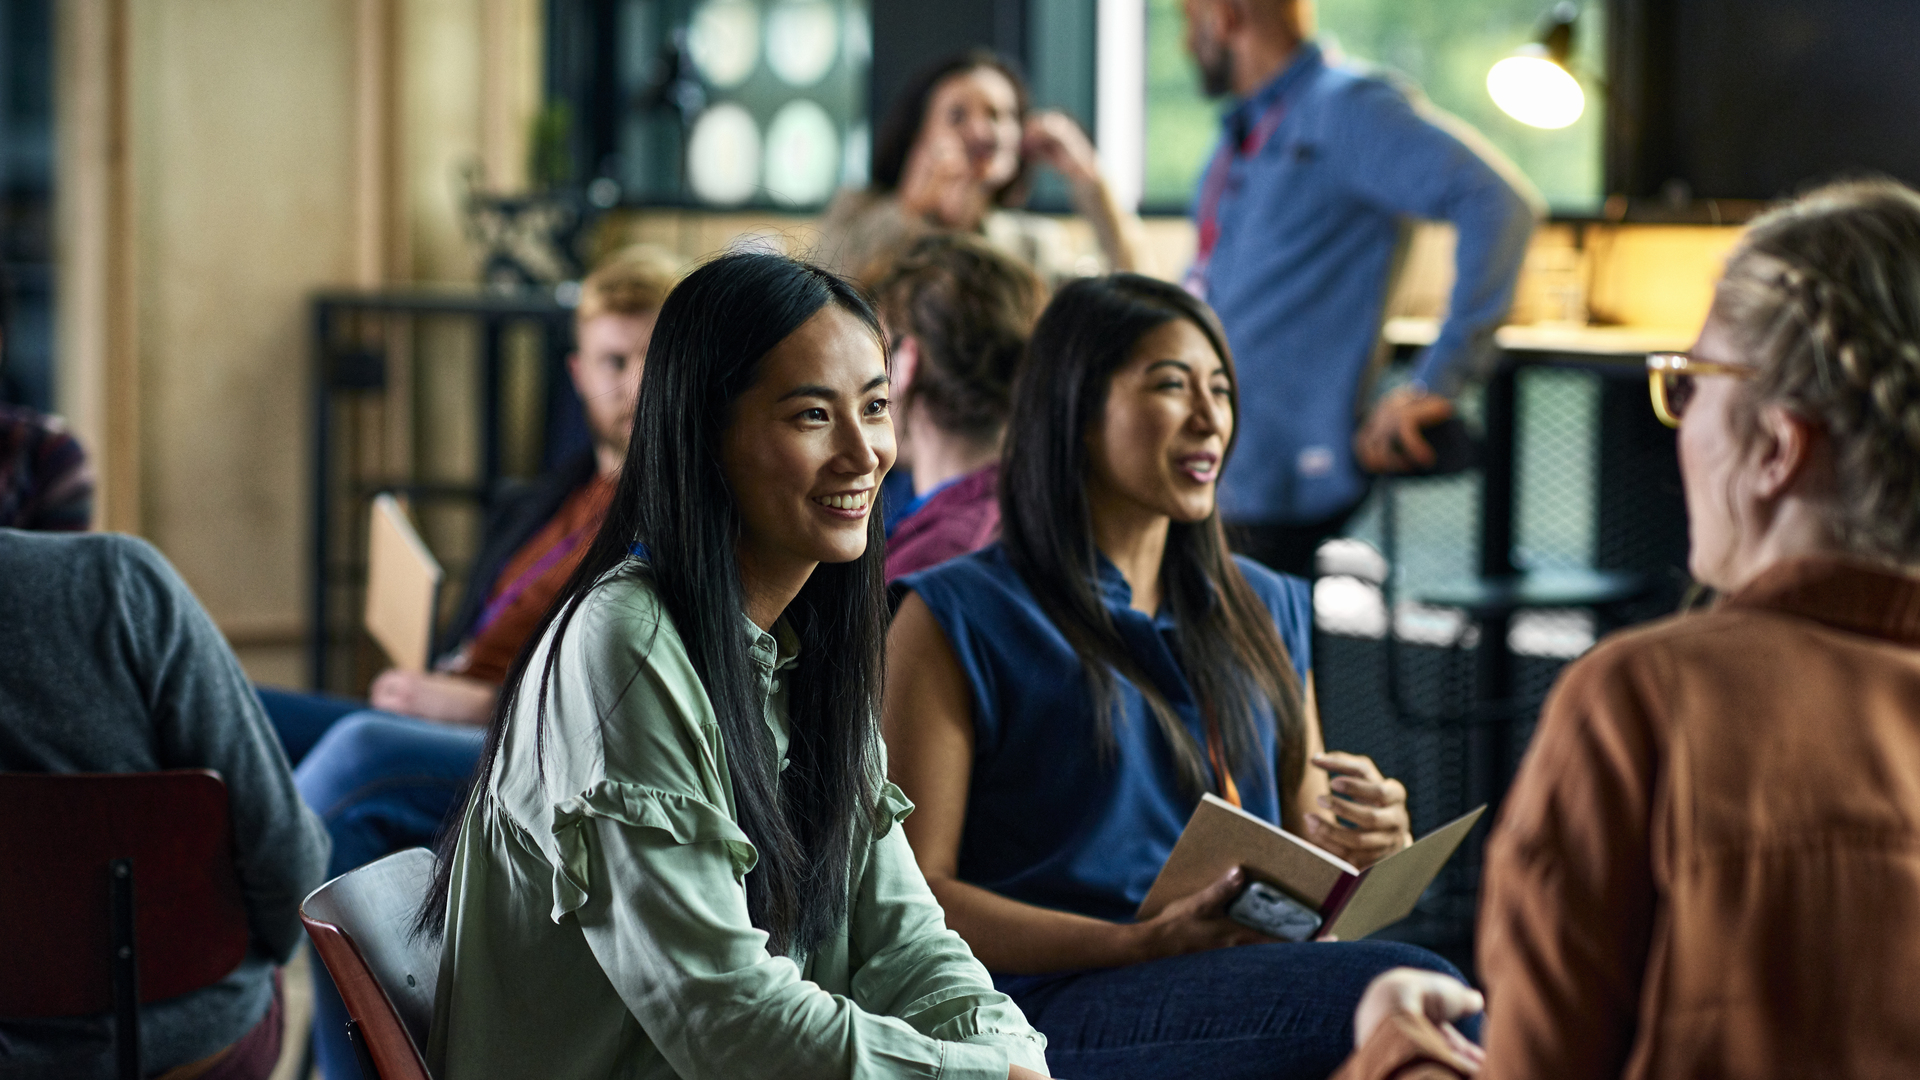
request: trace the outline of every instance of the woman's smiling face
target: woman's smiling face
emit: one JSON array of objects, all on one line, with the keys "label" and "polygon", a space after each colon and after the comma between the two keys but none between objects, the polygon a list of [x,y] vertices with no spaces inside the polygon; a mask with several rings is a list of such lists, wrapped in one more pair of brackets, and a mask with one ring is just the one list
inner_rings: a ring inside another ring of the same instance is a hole
[{"label": "woman's smiling face", "polygon": [[964,151],[976,181],[984,186],[995,189],[1010,182],[1019,170],[1022,129],[1018,92],[1005,74],[988,65],[957,72],[938,82],[930,96],[923,126],[916,142],[922,144],[941,139],[956,139]]},{"label": "woman's smiling face", "polygon": [[1199,522],[1213,513],[1218,476],[1233,429],[1232,388],[1227,366],[1200,328],[1186,318],[1175,317],[1157,327],[1137,341],[1126,362],[1113,373],[1102,419],[1087,434],[1090,456],[1089,499],[1096,504],[1119,502],[1181,522]]},{"label": "woman's smiling face", "polygon": [[828,304],[766,354],[755,383],[735,401],[732,420],[722,438],[721,465],[742,517],[739,557],[744,574],[777,577],[810,572],[813,564],[855,561],[866,551],[869,521],[880,482],[895,460],[887,371],[880,343],[868,325],[836,304]]}]

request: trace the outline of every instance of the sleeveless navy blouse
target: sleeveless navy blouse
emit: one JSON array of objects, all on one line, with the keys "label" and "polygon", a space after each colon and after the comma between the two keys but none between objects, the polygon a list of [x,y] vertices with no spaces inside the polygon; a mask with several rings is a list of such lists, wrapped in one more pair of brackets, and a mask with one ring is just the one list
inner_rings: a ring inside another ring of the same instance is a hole
[{"label": "sleeveless navy blouse", "polygon": [[[1024,902],[1113,921],[1130,921],[1199,801],[1180,790],[1170,749],[1139,690],[1118,677],[1113,754],[1101,754],[1091,693],[1078,656],[1038,604],[998,543],[901,580],[900,584],[919,595],[943,630],[972,689],[974,758],[957,870],[960,879]],[[1179,631],[1167,609],[1151,618],[1130,608],[1131,590],[1113,563],[1100,558],[1099,592],[1133,657],[1203,748],[1207,730],[1172,645]],[[1311,595],[1309,583],[1236,557],[1242,573],[1269,610],[1301,679],[1310,667]],[[1255,717],[1263,752],[1255,776],[1235,777],[1245,811],[1277,825],[1280,819],[1275,718],[1261,702]]]}]

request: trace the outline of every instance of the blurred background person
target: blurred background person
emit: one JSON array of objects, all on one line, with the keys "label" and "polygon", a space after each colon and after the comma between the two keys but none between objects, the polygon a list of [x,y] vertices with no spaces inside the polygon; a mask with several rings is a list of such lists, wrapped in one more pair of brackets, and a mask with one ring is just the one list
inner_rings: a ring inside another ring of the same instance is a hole
[{"label": "blurred background person", "polygon": [[[50,531],[84,531],[91,524],[94,480],[83,448],[59,418],[0,401],[0,527]],[[0,371],[6,367],[12,305],[10,280],[0,268]]]},{"label": "blurred background person", "polygon": [[991,541],[998,532],[997,473],[1014,380],[1046,291],[1030,267],[975,236],[939,233],[914,241],[875,288],[878,310],[892,341],[892,384],[895,424],[911,485],[906,506],[888,521],[885,571],[889,581],[978,548]]},{"label": "blurred background person", "polygon": [[575,563],[606,508],[624,452],[653,320],[679,273],[679,262],[661,250],[638,245],[612,256],[583,282],[575,319],[577,343],[566,364],[587,420],[591,446],[525,487],[509,490],[493,505],[455,617],[442,637],[441,657],[429,673],[387,669],[372,681],[368,702],[261,687],[260,694],[296,766],[342,718],[367,710],[454,726],[476,727],[487,722],[507,667]]},{"label": "blurred background person", "polygon": [[1714,608],[1618,635],[1573,664],[1559,682],[1489,844],[1478,963],[1491,1003],[1484,1060],[1442,1025],[1479,1007],[1478,996],[1427,973],[1391,973],[1369,990],[1358,1016],[1361,1050],[1342,1077],[1388,1077],[1415,1063],[1492,1077],[1747,1076],[1895,1077],[1920,1071],[1913,977],[1920,958],[1920,582],[1920,194],[1887,181],[1829,186],[1755,222],[1730,259],[1693,352],[1653,356],[1656,410],[1677,426],[1694,578],[1722,596]]},{"label": "blurred background person", "polygon": [[[0,773],[142,773],[173,769],[214,769],[226,785],[235,866],[248,919],[249,947],[242,964],[214,985],[140,1007],[142,1074],[222,1080],[266,1080],[279,1055],[283,1025],[278,966],[288,961],[303,938],[297,905],[323,881],[329,843],[322,825],[297,795],[287,761],[250,685],[218,629],[170,564],[145,540],[115,534],[53,535],[0,527],[0,648]],[[114,1020],[106,1016],[41,1020],[0,1018],[0,1075],[28,1077],[113,1076]]]},{"label": "blurred background person", "polygon": [[[1403,472],[1432,465],[1436,458],[1420,430],[1448,419],[1461,382],[1492,350],[1494,332],[1508,313],[1540,199],[1524,178],[1466,126],[1417,104],[1408,91],[1375,74],[1330,62],[1313,39],[1313,0],[1186,0],[1187,44],[1209,96],[1236,99],[1193,204],[1198,246],[1186,285],[1216,310],[1240,363],[1246,442],[1238,467],[1222,479],[1221,510],[1239,550],[1283,572],[1310,576],[1318,544],[1341,530],[1368,493],[1366,474]],[[1411,219],[1444,220],[1456,226],[1455,279],[1447,316],[1407,382],[1364,409],[1392,278]]]},{"label": "blurred background person", "polygon": [[1352,1007],[1373,975],[1401,963],[1452,970],[1441,958],[1401,943],[1277,943],[1225,916],[1245,880],[1238,869],[1144,922],[1134,916],[1204,793],[1215,794],[1364,868],[1410,843],[1404,788],[1363,756],[1325,753],[1311,687],[1310,587],[1227,552],[1213,491],[1237,432],[1232,355],[1205,305],[1170,283],[1126,273],[1063,285],[1039,321],[1016,386],[1003,481],[1001,542],[902,580],[907,595],[889,633],[884,725],[892,776],[918,808],[905,825],[921,868],[955,928],[1049,1042],[1049,1063],[1065,1077],[1325,1077],[1350,1049]]},{"label": "blurred background person", "polygon": [[[645,358],[656,316],[678,276],[678,263],[656,249],[638,246],[610,257],[584,281],[576,318],[579,345],[567,362],[592,435],[592,449],[499,504],[492,514],[450,636],[459,644],[432,673],[388,670],[374,680],[368,703],[263,689],[259,692],[296,757],[299,791],[325,822],[333,844],[327,875],[336,876],[395,851],[429,843],[467,788],[506,672],[585,553],[613,497],[630,434]],[[345,1010],[324,968],[316,965],[315,1060],[327,1080],[354,1080],[359,1067],[345,1035]]]},{"label": "blurred background person", "polygon": [[1013,64],[990,51],[972,50],[938,62],[921,71],[895,99],[877,130],[870,186],[840,193],[822,217],[816,258],[833,271],[871,285],[888,260],[919,234],[940,230],[978,233],[1033,266],[1045,281],[1055,282],[1083,271],[1060,224],[1018,209],[1026,201],[1029,175],[1036,163],[1053,168],[1068,181],[1075,209],[1092,227],[1108,269],[1131,270],[1140,266],[1139,222],[1133,213],[1120,207],[1100,170],[1093,145],[1072,119],[1059,111],[1031,111],[1028,86]]}]

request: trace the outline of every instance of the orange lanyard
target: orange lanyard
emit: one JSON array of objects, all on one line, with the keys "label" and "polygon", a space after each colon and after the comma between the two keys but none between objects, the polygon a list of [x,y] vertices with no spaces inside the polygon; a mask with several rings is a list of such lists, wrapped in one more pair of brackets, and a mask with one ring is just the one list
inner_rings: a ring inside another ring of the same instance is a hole
[{"label": "orange lanyard", "polygon": [[1234,806],[1240,807],[1242,803],[1237,787],[1226,764],[1222,740],[1216,720],[1209,713],[1207,720],[1209,758],[1220,786],[1219,796]]}]

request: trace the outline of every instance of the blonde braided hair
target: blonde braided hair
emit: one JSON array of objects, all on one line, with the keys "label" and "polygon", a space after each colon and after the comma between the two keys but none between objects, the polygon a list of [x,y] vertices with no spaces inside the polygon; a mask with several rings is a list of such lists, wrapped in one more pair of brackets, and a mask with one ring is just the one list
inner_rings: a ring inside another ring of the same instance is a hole
[{"label": "blonde braided hair", "polygon": [[1715,298],[1714,313],[1760,370],[1737,417],[1751,431],[1760,405],[1776,402],[1822,425],[1833,447],[1837,485],[1831,521],[1838,541],[1854,555],[1904,564],[1920,561],[1920,193],[1890,181],[1859,181],[1826,186],[1756,220],[1731,256]]}]

